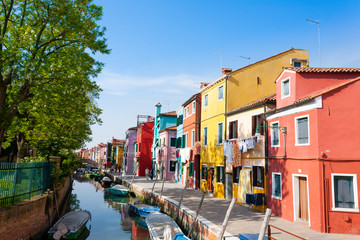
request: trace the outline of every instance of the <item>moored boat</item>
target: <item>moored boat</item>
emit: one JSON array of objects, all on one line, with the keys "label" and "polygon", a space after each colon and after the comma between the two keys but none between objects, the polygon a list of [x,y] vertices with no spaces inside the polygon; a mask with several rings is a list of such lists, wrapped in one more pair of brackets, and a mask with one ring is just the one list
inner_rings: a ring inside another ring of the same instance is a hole
[{"label": "moored boat", "polygon": [[110,187],[110,186],[112,182],[112,180],[108,177],[104,177],[101,181],[102,188],[103,187]]},{"label": "moored boat", "polygon": [[83,231],[86,227],[86,223],[91,219],[91,215],[89,211],[83,210],[78,210],[76,211],[72,211],[66,214],[62,217],[52,226],[48,232],[48,239],[53,239],[57,240],[62,238],[65,239],[76,239]]},{"label": "moored boat", "polygon": [[127,196],[129,191],[129,189],[122,185],[116,185],[112,187],[107,189],[108,192],[115,195],[120,196]]},{"label": "moored boat", "polygon": [[141,203],[135,203],[133,204],[129,203],[129,210],[133,212],[137,215],[144,218],[148,215],[153,212],[160,212],[160,208],[159,208],[155,206],[150,205]]},{"label": "moored boat", "polygon": [[145,220],[149,230],[149,235],[152,240],[189,240],[191,239],[186,236],[185,236],[180,228],[174,220],[166,214],[158,212],[153,212],[148,215]]}]

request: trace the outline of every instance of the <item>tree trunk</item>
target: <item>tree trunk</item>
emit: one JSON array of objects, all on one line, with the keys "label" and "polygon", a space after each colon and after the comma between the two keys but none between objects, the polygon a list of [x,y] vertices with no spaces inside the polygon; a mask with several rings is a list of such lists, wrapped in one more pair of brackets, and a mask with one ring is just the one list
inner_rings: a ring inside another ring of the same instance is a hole
[{"label": "tree trunk", "polygon": [[23,133],[18,133],[16,137],[17,143],[17,149],[18,147],[17,156],[17,162],[19,163],[24,156],[23,146],[25,139],[25,137]]}]

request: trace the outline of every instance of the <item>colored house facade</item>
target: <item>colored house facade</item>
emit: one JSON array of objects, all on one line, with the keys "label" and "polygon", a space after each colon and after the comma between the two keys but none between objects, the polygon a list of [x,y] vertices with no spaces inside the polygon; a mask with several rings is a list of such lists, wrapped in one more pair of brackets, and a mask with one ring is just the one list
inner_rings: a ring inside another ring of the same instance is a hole
[{"label": "colored house facade", "polygon": [[360,103],[360,68],[285,68],[280,77],[276,80],[277,94],[277,109],[266,114],[269,128],[269,166],[267,196],[268,207],[272,209],[273,214],[291,221],[304,223],[314,230],[324,232],[337,233],[360,234],[359,192],[360,156],[358,149],[360,134],[359,120],[360,114],[360,109],[356,103]]},{"label": "colored house facade", "polygon": [[114,162],[119,166],[123,167],[123,157],[125,144],[126,140],[116,139],[113,137],[111,143],[111,156],[112,162]]},{"label": "colored house facade", "polygon": [[167,181],[175,181],[175,175],[177,162],[176,157],[176,134],[177,128],[178,127],[174,126],[172,127],[166,128],[160,131],[159,134],[159,165],[161,166],[160,171],[161,178],[165,179]]},{"label": "colored house facade", "polygon": [[123,169],[126,174],[134,174],[134,144],[136,143],[137,137],[137,127],[131,127],[133,128],[129,128],[126,132],[126,136],[124,152],[124,159],[123,164],[124,162]]},{"label": "colored house facade", "polygon": [[176,125],[177,127],[176,140],[177,138],[176,147],[176,157],[177,163],[176,161],[175,177],[175,181],[178,182],[182,182],[183,169],[180,152],[183,148],[183,108],[182,106],[177,109],[177,121]]},{"label": "colored house facade", "polygon": [[202,175],[201,186],[201,190],[207,189],[208,192],[213,193],[215,197],[224,198],[224,184],[225,180],[224,175],[224,168],[223,143],[224,139],[225,109],[225,100],[226,86],[225,81],[228,76],[225,73],[223,76],[205,87],[201,91],[201,137],[201,169]]},{"label": "colored house facade", "polygon": [[177,116],[176,111],[167,112],[165,113],[161,113],[161,109],[162,105],[159,103],[154,107],[156,107],[156,111],[155,112],[156,116],[154,122],[153,140],[152,147],[152,169],[153,167],[155,173],[159,170],[160,170],[159,161],[159,148],[160,144],[159,139],[159,132],[164,129],[169,127],[176,126],[177,118]]},{"label": "colored house facade", "polygon": [[201,94],[197,93],[192,96],[182,105],[184,110],[183,129],[183,134],[185,137],[185,144],[184,142],[185,150],[185,165],[186,171],[182,171],[187,173],[185,177],[184,176],[185,184],[189,179],[189,183],[188,187],[194,189],[200,189],[200,184],[201,182],[200,177],[201,173],[200,168],[200,137],[201,115]]},{"label": "colored house facade", "polygon": [[[274,93],[247,104],[226,114],[227,118],[227,124],[228,128],[225,145],[232,152],[226,159],[226,190],[230,190],[227,194],[226,198],[230,199],[235,196],[237,203],[243,204],[247,204],[254,208],[265,211],[266,207],[265,200],[266,187],[265,166],[266,168],[265,136],[266,130],[263,115],[264,112],[275,108],[276,100],[276,94]],[[238,149],[236,155],[233,149]],[[224,150],[224,155],[228,154]],[[256,198],[257,202],[254,201]]]},{"label": "colored house facade", "polygon": [[140,123],[138,127],[137,128],[137,140],[134,146],[135,146],[134,151],[135,152],[134,163],[137,174],[137,176],[145,176],[145,170],[148,169],[150,170],[152,166],[152,154],[151,149],[153,141],[153,133],[154,121],[150,121],[148,122]]}]

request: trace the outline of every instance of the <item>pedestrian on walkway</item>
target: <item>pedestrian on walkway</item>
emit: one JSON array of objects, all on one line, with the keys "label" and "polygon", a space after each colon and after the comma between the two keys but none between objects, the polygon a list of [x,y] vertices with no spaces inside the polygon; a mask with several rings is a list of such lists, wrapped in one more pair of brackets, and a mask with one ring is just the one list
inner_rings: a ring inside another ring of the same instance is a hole
[{"label": "pedestrian on walkway", "polygon": [[147,167],[145,171],[146,180],[149,180],[149,170]]},{"label": "pedestrian on walkway", "polygon": [[118,170],[118,164],[116,162],[115,167],[115,172],[119,171]]},{"label": "pedestrian on walkway", "polygon": [[153,169],[151,169],[150,174],[150,179],[153,180],[153,179],[154,175],[153,177],[154,172]]}]

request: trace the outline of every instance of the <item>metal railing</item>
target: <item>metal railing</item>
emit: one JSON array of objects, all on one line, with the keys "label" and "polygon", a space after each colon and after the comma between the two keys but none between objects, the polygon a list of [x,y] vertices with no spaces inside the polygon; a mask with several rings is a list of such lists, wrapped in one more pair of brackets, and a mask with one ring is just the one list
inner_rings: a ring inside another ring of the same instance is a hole
[{"label": "metal railing", "polygon": [[0,163],[0,207],[8,205],[12,205],[17,202],[19,202],[44,193],[48,189],[50,188],[50,176],[51,170],[53,163],[49,162],[38,162],[34,163]]},{"label": "metal railing", "polygon": [[279,228],[272,225],[268,224],[268,230],[267,235],[268,239],[277,240],[276,238],[272,237],[271,236],[271,227],[281,231],[294,237],[302,240],[306,240],[305,238],[298,236],[285,230]]}]

